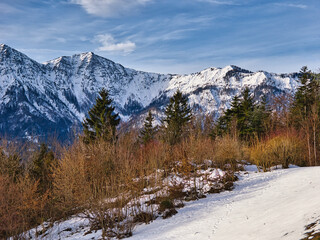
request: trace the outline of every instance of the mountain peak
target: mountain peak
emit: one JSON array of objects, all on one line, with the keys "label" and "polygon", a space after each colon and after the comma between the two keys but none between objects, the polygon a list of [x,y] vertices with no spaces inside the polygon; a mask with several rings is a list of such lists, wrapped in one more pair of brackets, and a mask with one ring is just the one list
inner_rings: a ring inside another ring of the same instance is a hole
[{"label": "mountain peak", "polygon": [[16,64],[20,66],[21,67],[26,67],[31,64],[32,65],[39,67],[42,65],[33,60],[26,55],[15,49],[5,44],[0,44],[0,59],[2,62],[6,62],[8,67]]},{"label": "mountain peak", "polygon": [[90,51],[91,52],[85,52],[80,54],[80,56],[91,56],[96,55],[94,53]]},{"label": "mountain peak", "polygon": [[6,52],[8,50],[15,50],[13,49],[7,45],[5,44],[0,44],[0,53]]},{"label": "mountain peak", "polygon": [[72,125],[81,127],[83,118],[95,101],[97,94],[103,87],[108,89],[114,102],[115,109],[125,121],[137,118],[151,107],[156,108],[159,112],[163,110],[173,92],[178,88],[189,98],[189,104],[197,111],[209,114],[218,114],[222,112],[229,106],[233,96],[239,94],[248,85],[257,97],[267,93],[274,94],[293,91],[296,87],[296,77],[289,75],[283,76],[275,74],[268,74],[263,77],[260,73],[252,74],[247,70],[231,65],[221,68],[210,68],[194,74],[182,75],[177,75],[149,73],[126,68],[121,65],[101,56],[88,52],[67,56],[63,56],[47,62],[43,65],[34,61],[18,51],[4,44],[0,44],[0,134],[23,137],[31,133],[47,135],[51,132],[55,132],[62,136],[66,136]]},{"label": "mountain peak", "polygon": [[251,71],[244,69],[235,65],[229,65],[223,68],[223,70],[227,72],[230,71],[235,71],[245,73],[252,73]]},{"label": "mountain peak", "polygon": [[9,46],[5,44],[0,44],[0,52],[7,52],[5,51],[15,52],[17,54],[26,56],[24,55],[26,54],[24,54],[13,48],[12,48]]}]

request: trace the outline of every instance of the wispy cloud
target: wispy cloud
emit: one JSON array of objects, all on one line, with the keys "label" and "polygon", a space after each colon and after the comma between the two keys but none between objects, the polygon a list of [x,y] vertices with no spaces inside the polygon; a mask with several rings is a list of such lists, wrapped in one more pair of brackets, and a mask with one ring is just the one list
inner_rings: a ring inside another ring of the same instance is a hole
[{"label": "wispy cloud", "polygon": [[127,40],[123,42],[117,42],[112,35],[108,34],[100,34],[102,35],[97,35],[94,40],[98,42],[102,45],[95,51],[119,52],[121,52],[125,54],[128,54],[134,51],[136,47],[136,45],[135,43],[128,40]]},{"label": "wispy cloud", "polygon": [[309,6],[302,4],[286,3],[275,3],[275,5],[285,7],[289,7],[303,9],[305,9]]},{"label": "wispy cloud", "polygon": [[124,34],[130,40],[134,39],[134,43],[135,42],[144,47],[149,46],[155,44],[179,40],[186,39],[190,36],[194,36],[195,32],[212,27],[212,22],[215,18],[211,16],[194,16],[186,14],[179,14],[172,17],[166,17],[150,19],[139,23],[130,27],[121,26],[111,29],[111,32],[116,33],[118,36]]},{"label": "wispy cloud", "polygon": [[213,4],[222,5],[242,5],[234,1],[217,0],[196,0],[199,2],[205,2]]},{"label": "wispy cloud", "polygon": [[102,17],[114,17],[128,13],[131,9],[141,6],[145,5],[147,3],[153,1],[151,0],[70,0],[71,2],[72,3],[80,5],[90,14],[96,15]]},{"label": "wispy cloud", "polygon": [[20,11],[20,10],[16,8],[5,3],[0,3],[0,14],[6,14],[15,13],[19,13]]}]

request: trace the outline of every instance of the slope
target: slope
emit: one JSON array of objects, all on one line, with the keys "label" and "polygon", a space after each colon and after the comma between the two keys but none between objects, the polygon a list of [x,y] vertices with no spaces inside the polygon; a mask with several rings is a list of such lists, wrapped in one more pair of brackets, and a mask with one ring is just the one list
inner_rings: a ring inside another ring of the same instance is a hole
[{"label": "slope", "polygon": [[[311,167],[307,168],[293,168],[285,170],[279,170],[267,173],[254,173],[250,172],[246,175],[242,175],[241,180],[236,183],[236,188],[231,192],[226,192],[209,196],[205,199],[194,202],[179,211],[179,213],[168,220],[157,220],[149,225],[143,225],[137,228],[131,239],[210,239],[220,240],[229,239],[245,240],[302,239],[305,231],[304,227],[320,219],[320,167]],[[317,228],[320,232],[320,223]]]},{"label": "slope", "polygon": [[245,87],[249,87],[256,100],[265,95],[270,98],[275,95],[286,93],[293,93],[297,87],[297,74],[276,74],[263,71],[253,72],[234,66],[227,66],[223,68],[209,68],[197,73],[186,75],[162,74],[144,72],[126,68],[121,65],[110,60],[99,56],[91,52],[60,57],[42,64],[38,63],[16,50],[4,44],[0,44],[0,135],[7,134],[14,137],[25,137],[31,135],[49,135],[55,132],[59,135],[66,137],[72,126],[79,127],[85,115],[93,104],[100,89],[104,87],[109,90],[115,106],[123,121],[135,119],[152,107],[161,112],[168,100],[178,88],[189,98],[189,102],[196,113],[202,113],[218,115],[229,106],[233,96],[239,94]]},{"label": "slope", "polygon": [[[185,207],[179,210],[177,214],[168,219],[159,218],[147,225],[143,224],[136,227],[130,240],[144,240],[148,239],[159,240],[189,239],[196,240],[210,239],[221,240],[235,239],[240,240],[297,240],[305,238],[307,233],[320,234],[320,167],[295,168],[275,170],[267,173],[258,173],[256,166],[246,166],[247,172],[239,172],[239,180],[235,184],[235,190],[208,195],[207,198],[185,203]],[[90,227],[88,220],[80,217],[73,217],[65,221],[53,224],[40,239],[101,239],[102,230],[94,231],[89,231]],[[35,229],[30,231],[31,236],[35,236]],[[37,231],[41,231],[41,225]]]}]

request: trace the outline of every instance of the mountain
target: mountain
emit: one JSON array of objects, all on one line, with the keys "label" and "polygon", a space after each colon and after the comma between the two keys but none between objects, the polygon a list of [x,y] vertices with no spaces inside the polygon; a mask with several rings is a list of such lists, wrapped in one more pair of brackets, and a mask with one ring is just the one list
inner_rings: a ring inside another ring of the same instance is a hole
[{"label": "mountain", "polygon": [[168,100],[178,88],[189,97],[189,102],[196,112],[201,112],[209,114],[218,114],[228,107],[233,96],[240,93],[245,87],[249,87],[257,100],[263,95],[269,96],[289,92],[294,92],[298,85],[296,73],[290,74],[276,74],[263,71],[253,72],[234,66],[228,66],[224,68],[209,68],[197,73],[186,75],[148,73],[127,68],[110,60],[99,56],[91,52],[61,57],[41,64],[5,44],[0,44],[0,135],[5,135],[17,137],[27,137],[32,135],[45,136],[55,133],[60,136],[66,137],[72,128],[81,126],[81,121],[95,101],[97,94],[102,87],[107,88],[123,121],[127,121],[138,118],[150,108],[154,108],[158,112],[167,104]]}]

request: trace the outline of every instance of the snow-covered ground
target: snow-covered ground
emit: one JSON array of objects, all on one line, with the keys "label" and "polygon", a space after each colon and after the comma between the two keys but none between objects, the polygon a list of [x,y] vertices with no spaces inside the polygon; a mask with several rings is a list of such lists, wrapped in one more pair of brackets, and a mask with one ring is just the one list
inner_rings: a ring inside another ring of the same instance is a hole
[{"label": "snow-covered ground", "polygon": [[[180,209],[178,214],[169,219],[158,219],[148,225],[141,225],[136,228],[131,239],[181,239],[185,240],[190,239],[203,239],[226,240],[230,239],[245,240],[265,240],[286,239],[294,240],[303,239],[306,225],[313,223],[320,219],[320,167],[298,168],[283,169],[265,173],[254,173],[254,166],[248,169],[248,174],[241,173],[240,180],[235,183],[236,187],[233,191],[210,195],[206,199],[202,199],[195,202],[188,203],[184,208]],[[320,226],[319,222],[313,229],[320,231]]]},{"label": "snow-covered ground", "polygon": [[[207,198],[191,202],[187,202],[184,208],[178,210],[178,214],[168,219],[159,218],[147,225],[143,224],[136,226],[133,232],[133,236],[128,239],[133,240],[179,239],[188,240],[204,239],[225,240],[233,239],[242,240],[276,240],[280,239],[295,240],[304,239],[306,232],[320,233],[320,167],[280,169],[265,173],[257,172],[256,166],[246,166],[246,172],[239,173],[239,181],[235,182],[235,190],[208,195]],[[101,239],[101,230],[88,233],[90,228],[86,219],[76,217],[55,225],[46,233],[42,239]],[[304,229],[310,223],[309,230]]]}]

